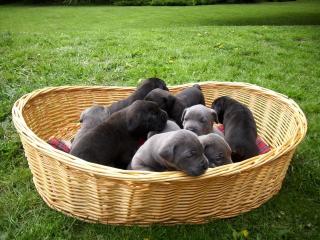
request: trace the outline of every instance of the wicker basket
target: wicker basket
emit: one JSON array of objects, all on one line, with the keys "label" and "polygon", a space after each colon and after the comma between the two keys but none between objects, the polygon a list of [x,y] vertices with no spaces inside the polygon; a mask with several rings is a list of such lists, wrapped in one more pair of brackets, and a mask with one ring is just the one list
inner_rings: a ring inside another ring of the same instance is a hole
[{"label": "wicker basket", "polygon": [[[14,124],[20,136],[37,191],[49,206],[68,215],[87,221],[109,224],[142,225],[156,223],[172,224],[183,223],[203,223],[213,218],[224,218],[231,217],[258,207],[279,191],[295,149],[306,134],[307,126],[305,115],[294,101],[281,94],[259,87],[244,83],[204,82],[200,83],[208,105],[216,98],[223,95],[228,95],[247,105],[253,112],[256,120],[259,134],[272,148],[270,152],[244,161],[208,170],[205,174],[199,177],[191,177],[179,172],[166,172],[160,173],[122,170],[90,163],[55,149],[45,142],[52,136],[69,139],[76,133],[80,112],[94,103],[109,104],[125,97],[132,92],[135,88],[105,87],[51,87],[35,91],[22,97],[14,104],[12,112]],[[192,84],[170,87],[173,94]]]}]

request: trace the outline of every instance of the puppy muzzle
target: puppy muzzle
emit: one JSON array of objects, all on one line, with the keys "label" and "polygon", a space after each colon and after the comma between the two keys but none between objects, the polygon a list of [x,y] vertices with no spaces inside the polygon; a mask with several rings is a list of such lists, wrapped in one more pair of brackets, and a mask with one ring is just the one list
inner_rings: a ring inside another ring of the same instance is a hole
[{"label": "puppy muzzle", "polygon": [[199,135],[199,130],[196,128],[189,126],[190,127],[186,127],[185,129],[190,131],[198,135]]},{"label": "puppy muzzle", "polygon": [[205,173],[209,166],[209,163],[206,157],[204,157],[204,159],[196,169],[191,169],[187,171],[187,174],[191,176],[199,176]]}]

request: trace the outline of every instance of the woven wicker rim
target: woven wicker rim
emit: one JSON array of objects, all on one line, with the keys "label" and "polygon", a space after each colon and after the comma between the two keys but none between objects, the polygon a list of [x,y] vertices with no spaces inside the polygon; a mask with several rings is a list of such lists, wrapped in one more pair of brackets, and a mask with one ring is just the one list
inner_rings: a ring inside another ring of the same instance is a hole
[{"label": "woven wicker rim", "polygon": [[[31,99],[42,95],[50,91],[70,91],[80,89],[113,89],[126,91],[136,89],[133,87],[125,87],[85,86],[62,86],[60,87],[49,87],[37,90],[23,96],[15,102],[12,111],[14,124],[19,134],[23,134],[34,148],[45,151],[49,156],[66,165],[85,172],[98,176],[104,176],[109,178],[142,182],[155,182],[182,181],[191,179],[184,174],[176,171],[166,172],[159,172],[131,171],[118,169],[88,162],[53,148],[44,140],[38,137],[27,125],[23,116],[23,110],[27,102]],[[285,103],[296,112],[296,120],[299,127],[296,133],[295,141],[288,141],[283,143],[281,147],[273,148],[270,152],[244,161],[223,166],[216,168],[210,169],[203,175],[197,178],[205,179],[215,176],[226,176],[248,170],[275,160],[280,156],[295,148],[301,142],[305,135],[307,130],[307,121],[303,112],[300,108],[293,100],[282,94],[252,84],[237,82],[226,82],[208,81],[197,83],[200,85],[214,83],[215,85],[234,86],[258,91],[265,95],[277,97],[277,101],[281,101]],[[169,87],[170,90],[181,87],[185,87],[193,85],[193,83]]]}]

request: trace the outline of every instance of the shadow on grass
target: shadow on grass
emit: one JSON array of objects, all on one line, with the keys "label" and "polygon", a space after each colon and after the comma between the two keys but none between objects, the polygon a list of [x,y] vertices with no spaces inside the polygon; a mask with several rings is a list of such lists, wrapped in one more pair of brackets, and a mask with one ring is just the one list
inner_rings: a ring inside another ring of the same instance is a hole
[{"label": "shadow on grass", "polygon": [[251,16],[234,16],[231,18],[220,19],[216,19],[208,17],[199,21],[198,24],[204,26],[211,26],[215,25],[224,26],[245,26],[274,25],[278,26],[299,25],[320,25],[320,12],[318,13],[311,13],[306,15],[305,13],[297,13],[291,14],[293,13],[270,14],[266,14],[263,16],[259,15]]}]

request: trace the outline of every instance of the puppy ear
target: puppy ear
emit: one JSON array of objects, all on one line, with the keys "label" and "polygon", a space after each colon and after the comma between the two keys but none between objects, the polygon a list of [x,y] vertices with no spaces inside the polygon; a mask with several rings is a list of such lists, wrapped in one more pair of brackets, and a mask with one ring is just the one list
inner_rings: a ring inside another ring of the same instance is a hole
[{"label": "puppy ear", "polygon": [[211,109],[211,115],[214,123],[219,123],[218,116],[215,110]]},{"label": "puppy ear", "polygon": [[133,132],[137,130],[139,127],[140,123],[140,119],[139,114],[134,116],[131,115],[133,114],[128,114],[127,112],[126,117],[127,128],[129,132]]},{"label": "puppy ear", "polygon": [[159,156],[165,160],[170,161],[168,162],[173,162],[174,158],[174,156],[175,146],[169,145],[165,145],[167,146],[162,147],[159,152]]},{"label": "puppy ear", "polygon": [[217,101],[215,101],[212,103],[212,107],[211,108],[215,111],[217,115],[218,121],[217,123],[219,123],[223,124],[223,117],[224,113],[221,101],[221,99]]},{"label": "puppy ear", "polygon": [[176,98],[174,96],[170,95],[169,95],[167,99],[167,103],[168,109],[172,109],[173,105],[175,104]]},{"label": "puppy ear", "polygon": [[185,108],[182,114],[181,118],[181,122],[185,121],[184,120],[185,114],[187,113],[188,109],[189,108]]}]

